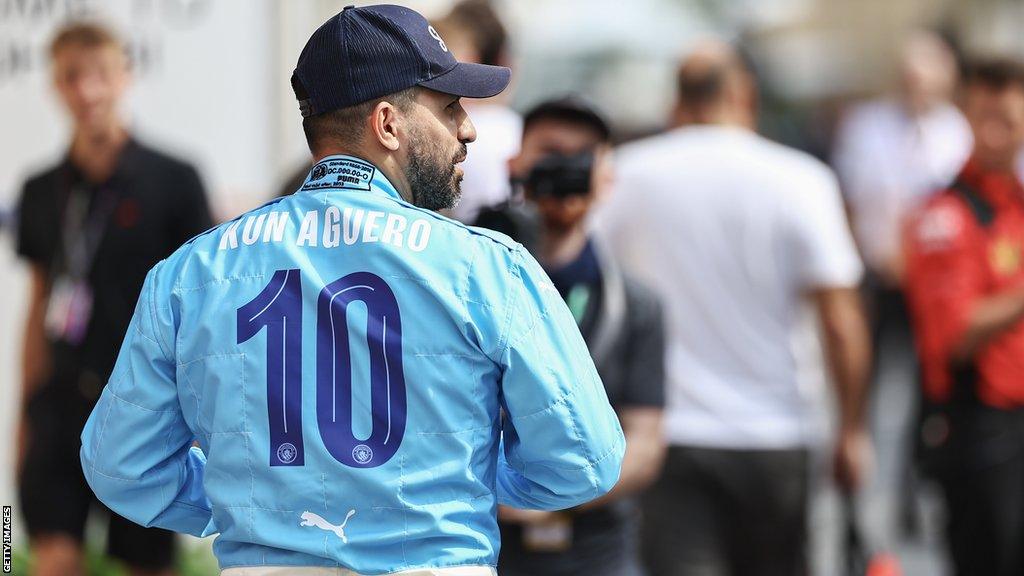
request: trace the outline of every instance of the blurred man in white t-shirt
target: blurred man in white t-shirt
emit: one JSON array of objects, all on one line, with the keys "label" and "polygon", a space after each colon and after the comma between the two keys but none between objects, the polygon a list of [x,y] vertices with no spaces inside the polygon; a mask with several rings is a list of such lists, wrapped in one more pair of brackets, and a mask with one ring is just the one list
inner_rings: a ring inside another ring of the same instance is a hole
[{"label": "blurred man in white t-shirt", "polygon": [[666,432],[670,450],[662,478],[650,491],[645,507],[644,554],[651,575],[723,575],[794,576],[804,573],[809,448],[815,441],[816,406],[801,390],[792,339],[802,303],[812,301],[822,318],[826,356],[837,385],[841,416],[836,453],[837,480],[849,490],[861,483],[870,451],[863,418],[863,392],[869,360],[868,334],[856,291],[863,270],[845,219],[836,179],[827,167],[805,154],[765,140],[754,133],[756,90],[753,78],[732,49],[719,43],[703,43],[687,57],[678,74],[677,129],[621,149],[616,193],[598,223],[625,266],[661,295],[667,314],[668,348]]},{"label": "blurred man in white t-shirt", "polygon": [[[463,164],[462,197],[458,205],[447,214],[465,223],[473,223],[481,209],[502,203],[509,198],[511,191],[508,161],[518,153],[522,134],[522,117],[506,105],[509,95],[508,91],[498,96],[466,104],[479,135]],[[449,13],[434,24],[452,52],[461,61],[503,66],[511,66],[507,50],[507,32],[498,15],[487,0],[462,0],[453,6]]]}]

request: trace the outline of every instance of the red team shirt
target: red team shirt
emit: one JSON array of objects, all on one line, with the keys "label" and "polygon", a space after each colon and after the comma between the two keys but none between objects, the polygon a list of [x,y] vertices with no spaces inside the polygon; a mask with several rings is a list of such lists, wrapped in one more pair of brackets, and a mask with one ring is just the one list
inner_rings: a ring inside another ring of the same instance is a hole
[{"label": "red team shirt", "polygon": [[[929,399],[940,402],[948,400],[953,392],[953,377],[950,369],[952,349],[964,334],[970,312],[978,301],[1024,284],[1024,186],[1014,176],[986,172],[973,161],[969,161],[958,178],[973,190],[991,209],[993,218],[984,225],[963,195],[953,190],[946,190],[932,197],[911,219],[906,239],[906,291],[913,319],[918,350],[922,363],[925,393]],[[983,345],[975,357],[977,376],[974,392],[982,403],[997,408],[1007,409],[1024,406],[1024,322],[1019,322]]]}]

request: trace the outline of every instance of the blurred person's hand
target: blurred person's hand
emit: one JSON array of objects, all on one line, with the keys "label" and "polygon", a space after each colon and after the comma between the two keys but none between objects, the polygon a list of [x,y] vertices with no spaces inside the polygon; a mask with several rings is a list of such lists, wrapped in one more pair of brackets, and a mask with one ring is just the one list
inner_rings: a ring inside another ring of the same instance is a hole
[{"label": "blurred person's hand", "polygon": [[518,524],[539,524],[547,522],[551,520],[555,517],[555,513],[547,511],[518,509],[506,506],[499,506],[498,515],[499,520],[507,523]]},{"label": "blurred person's hand", "polygon": [[871,473],[873,466],[874,453],[870,437],[867,430],[863,427],[845,429],[840,431],[835,449],[833,464],[833,471],[836,482],[840,489],[846,493],[853,493],[862,487]]},{"label": "blurred person's hand", "polygon": [[881,278],[885,286],[890,288],[899,289],[903,283],[905,261],[901,252],[885,260],[882,267],[875,271]]}]

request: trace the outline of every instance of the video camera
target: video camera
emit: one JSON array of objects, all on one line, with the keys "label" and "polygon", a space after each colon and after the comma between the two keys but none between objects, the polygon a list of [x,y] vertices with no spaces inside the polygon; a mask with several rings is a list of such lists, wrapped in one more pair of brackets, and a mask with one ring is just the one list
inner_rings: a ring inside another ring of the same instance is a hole
[{"label": "video camera", "polygon": [[572,155],[553,154],[543,157],[538,161],[525,179],[521,181],[525,188],[527,195],[536,198],[547,197],[561,199],[576,195],[584,195],[590,192],[592,171],[594,163],[594,153],[592,149]]},{"label": "video camera", "polygon": [[544,157],[537,162],[526,177],[514,179],[512,183],[518,191],[514,197],[503,204],[486,208],[478,215],[475,225],[504,233],[522,244],[530,251],[535,253],[539,246],[541,231],[540,215],[533,200],[544,198],[564,199],[573,196],[584,195],[590,193],[594,154],[593,149],[570,155],[551,154]]}]

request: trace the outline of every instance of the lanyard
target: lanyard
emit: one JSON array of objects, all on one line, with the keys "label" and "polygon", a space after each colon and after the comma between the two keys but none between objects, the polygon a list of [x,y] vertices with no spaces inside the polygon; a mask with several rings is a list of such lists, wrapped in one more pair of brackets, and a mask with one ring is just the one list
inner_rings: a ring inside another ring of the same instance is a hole
[{"label": "lanyard", "polygon": [[115,193],[108,187],[102,188],[96,195],[94,208],[90,210],[90,195],[86,189],[76,185],[69,193],[65,209],[62,235],[65,270],[70,277],[76,279],[84,279],[91,269],[108,222],[116,204]]}]

